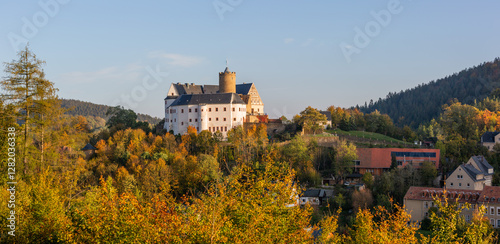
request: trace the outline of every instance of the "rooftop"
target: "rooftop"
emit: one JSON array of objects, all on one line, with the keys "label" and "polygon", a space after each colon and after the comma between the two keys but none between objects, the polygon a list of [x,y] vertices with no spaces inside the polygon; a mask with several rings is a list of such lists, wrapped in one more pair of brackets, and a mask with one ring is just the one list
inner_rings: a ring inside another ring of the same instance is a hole
[{"label": "rooftop", "polygon": [[173,102],[170,106],[192,105],[207,104],[245,104],[237,94],[233,93],[226,93],[222,94],[195,94],[187,95],[189,94],[182,95]]},{"label": "rooftop", "polygon": [[488,132],[490,131],[486,132],[481,136],[481,142],[490,142],[494,143],[495,141],[494,139],[500,132]]}]

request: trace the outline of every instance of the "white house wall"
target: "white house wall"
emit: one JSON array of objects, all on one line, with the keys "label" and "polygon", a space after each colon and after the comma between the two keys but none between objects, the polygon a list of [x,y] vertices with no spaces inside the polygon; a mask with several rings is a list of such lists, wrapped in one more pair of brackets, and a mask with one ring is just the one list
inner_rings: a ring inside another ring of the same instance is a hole
[{"label": "white house wall", "polygon": [[227,136],[227,131],[238,126],[242,126],[245,121],[246,113],[246,104],[201,104],[199,105],[186,105],[167,107],[166,114],[165,129],[169,130],[173,130],[174,134],[186,134],[188,126],[193,126],[199,132],[204,130],[208,130],[213,133],[217,131],[221,132],[225,139]]}]

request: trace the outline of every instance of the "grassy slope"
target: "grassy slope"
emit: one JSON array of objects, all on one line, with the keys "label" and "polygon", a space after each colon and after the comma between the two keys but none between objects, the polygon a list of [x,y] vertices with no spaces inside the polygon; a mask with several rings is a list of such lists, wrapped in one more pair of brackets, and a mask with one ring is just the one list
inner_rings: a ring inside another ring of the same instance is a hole
[{"label": "grassy slope", "polygon": [[395,139],[391,137],[377,133],[360,131],[343,131],[339,129],[334,129],[330,130],[327,130],[328,133],[336,134],[340,135],[355,136],[373,140],[385,141],[387,142],[396,143],[411,144],[413,143],[409,143],[399,140]]}]

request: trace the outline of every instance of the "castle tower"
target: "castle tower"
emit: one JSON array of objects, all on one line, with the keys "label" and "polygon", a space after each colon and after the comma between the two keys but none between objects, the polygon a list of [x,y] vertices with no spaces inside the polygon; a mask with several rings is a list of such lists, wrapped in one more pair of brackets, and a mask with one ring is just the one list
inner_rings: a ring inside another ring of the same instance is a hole
[{"label": "castle tower", "polygon": [[236,91],[235,72],[230,72],[228,68],[227,66],[224,72],[219,72],[219,93],[236,93]]}]

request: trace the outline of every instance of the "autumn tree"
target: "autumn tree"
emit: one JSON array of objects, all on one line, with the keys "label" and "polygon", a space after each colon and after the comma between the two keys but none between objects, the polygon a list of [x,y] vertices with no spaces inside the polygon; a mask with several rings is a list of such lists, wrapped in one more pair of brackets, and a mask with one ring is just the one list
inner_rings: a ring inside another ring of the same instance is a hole
[{"label": "autumn tree", "polygon": [[320,113],[320,111],[310,106],[308,106],[304,111],[300,112],[299,116],[294,118],[294,122],[298,123],[301,126],[307,131],[316,134],[321,132],[323,128],[323,125],[327,125],[326,124],[327,119],[325,115]]},{"label": "autumn tree", "polygon": [[44,148],[44,141],[45,131],[48,125],[47,119],[50,119],[50,113],[59,108],[55,93],[57,90],[50,81],[45,78],[45,74],[42,67],[46,62],[37,58],[35,54],[27,46],[18,53],[18,59],[5,64],[5,72],[7,75],[0,83],[4,93],[2,94],[1,99],[3,104],[12,104],[15,109],[16,115],[23,124],[23,133],[24,137],[21,151],[24,164],[24,172],[26,173],[28,161],[28,151],[35,133],[38,129],[40,142],[38,147],[41,151],[40,158],[36,158],[37,161],[43,162]]},{"label": "autumn tree", "polygon": [[395,205],[395,211],[392,213],[386,209],[378,205],[372,213],[367,209],[362,210],[357,212],[353,227],[350,232],[350,234],[346,239],[346,243],[420,243],[427,243],[426,238],[420,236],[420,242],[417,236],[418,225],[415,223],[409,223],[411,217],[402,207]]}]

